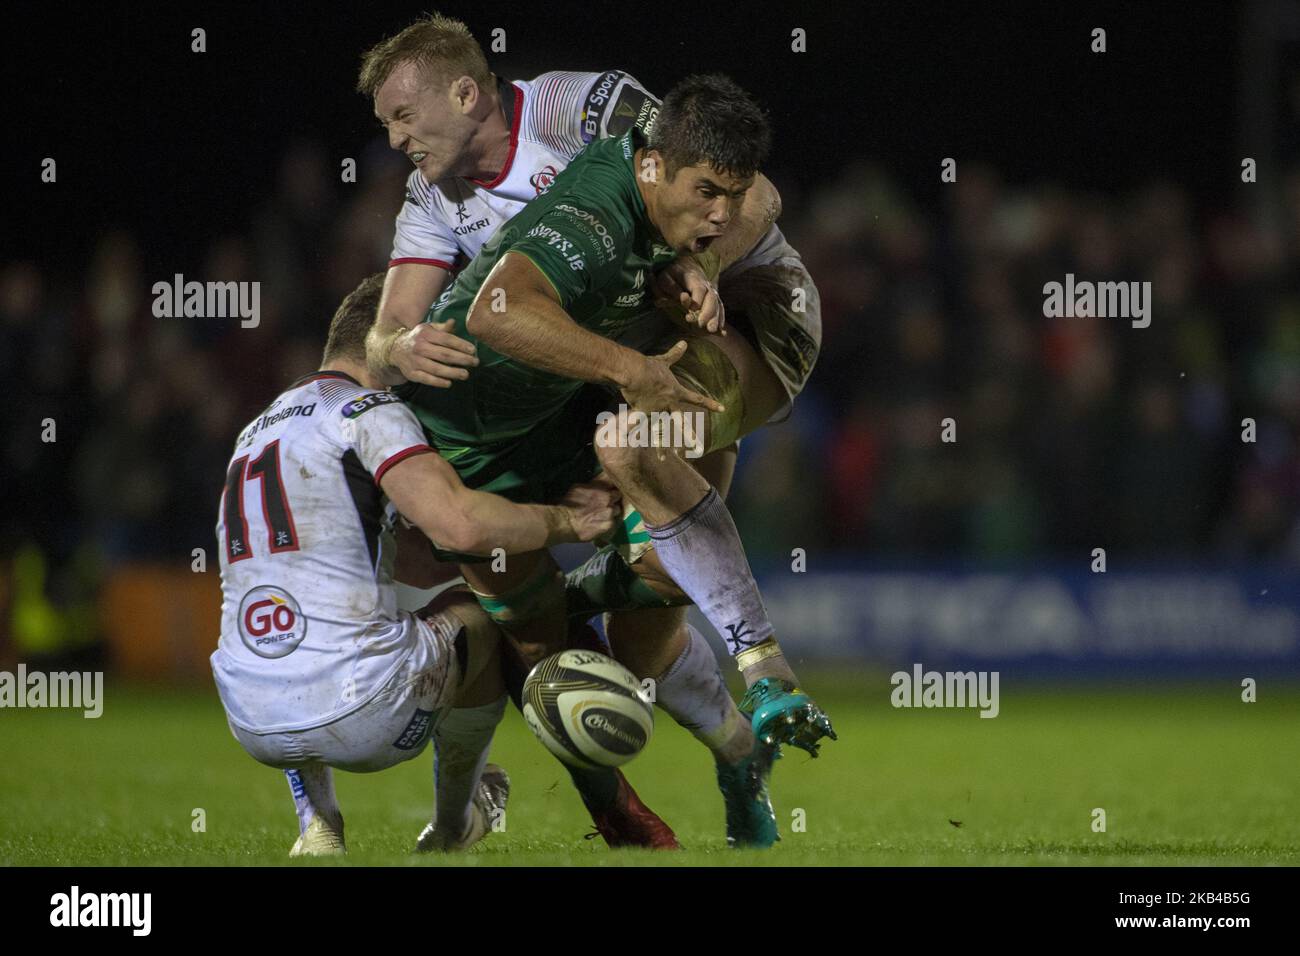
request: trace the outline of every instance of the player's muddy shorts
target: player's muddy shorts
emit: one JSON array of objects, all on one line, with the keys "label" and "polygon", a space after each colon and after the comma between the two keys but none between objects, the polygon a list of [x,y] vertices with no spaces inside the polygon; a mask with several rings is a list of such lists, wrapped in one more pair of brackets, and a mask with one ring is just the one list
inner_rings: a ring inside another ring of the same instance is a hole
[{"label": "player's muddy shorts", "polygon": [[608,409],[616,400],[607,389],[589,384],[578,390],[557,413],[538,422],[524,435],[507,440],[489,440],[470,446],[450,446],[430,433],[430,443],[453,468],[468,488],[497,494],[517,503],[550,503],[560,498],[572,484],[590,481],[601,470],[593,445],[599,413]]},{"label": "player's muddy shorts", "polygon": [[[598,414],[614,407],[620,399],[601,386],[589,385],[579,390],[560,412],[517,439],[458,448],[441,447],[435,436],[430,435],[430,442],[453,467],[468,488],[497,494],[518,503],[554,503],[573,485],[592,481],[602,470],[594,448]],[[610,540],[630,563],[638,559],[650,545],[640,514],[625,502],[623,527],[615,532]],[[433,544],[433,552],[438,561],[458,563],[482,563],[492,558],[458,553]]]},{"label": "player's muddy shorts", "polygon": [[348,772],[372,772],[386,769],[422,753],[435,727],[454,701],[467,665],[467,639],[462,620],[447,609],[428,614],[416,613],[415,643],[408,656],[378,692],[358,708],[328,724],[308,729],[257,734],[230,723],[235,738],[253,758],[272,767],[286,769],[317,761]]},{"label": "player's muddy shorts", "polygon": [[780,380],[791,403],[805,387],[819,354],[822,336],[819,293],[801,259],[793,255],[735,273],[734,269],[723,274],[719,286],[730,326],[733,321]]}]

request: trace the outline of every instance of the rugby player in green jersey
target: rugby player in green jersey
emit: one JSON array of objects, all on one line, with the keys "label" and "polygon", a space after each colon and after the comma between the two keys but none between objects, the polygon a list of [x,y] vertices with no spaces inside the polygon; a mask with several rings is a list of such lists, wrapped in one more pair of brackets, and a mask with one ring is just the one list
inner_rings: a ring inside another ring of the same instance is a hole
[{"label": "rugby player in green jersey", "polygon": [[[429,322],[453,321],[456,333],[477,344],[479,364],[467,381],[445,390],[409,384],[401,388],[437,446],[467,484],[524,501],[551,501],[579,475],[591,478],[596,458],[642,515],[660,563],[725,638],[750,688],[741,709],[750,714],[759,745],[741,771],[764,779],[773,748],[789,742],[815,753],[821,736],[832,735],[827,717],[800,690],[778,646],[730,517],[716,491],[677,454],[635,445],[632,435],[621,434],[590,447],[597,413],[608,403],[584,381],[619,390],[633,412],[706,410],[703,447],[720,447],[756,425],[728,416],[726,400],[739,394],[749,369],[742,351],[715,349],[697,357],[685,386],[671,367],[686,352],[684,341],[658,357],[647,357],[613,341],[646,309],[646,287],[656,270],[682,254],[704,255],[726,230],[766,151],[770,133],[754,101],[724,77],[693,77],[669,94],[649,144],[638,130],[588,146],[542,195],[501,228],[430,311]],[[559,571],[547,552],[513,558],[504,572],[468,562],[461,568],[487,610],[510,632],[524,660],[531,663],[556,650],[563,631]]]},{"label": "rugby player in green jersey", "polygon": [[[433,13],[371,47],[363,55],[356,88],[373,100],[374,114],[387,131],[389,144],[416,167],[406,182],[380,308],[367,343],[370,363],[378,376],[387,366],[403,380],[444,388],[465,379],[478,362],[471,344],[443,329],[449,324],[422,321],[461,263],[466,263],[594,139],[616,138],[633,125],[649,134],[662,103],[626,72],[547,71],[530,80],[505,81],[491,72],[483,51],[463,22]],[[733,702],[710,645],[686,615],[687,600],[661,567],[635,509],[611,540],[566,577],[569,647],[610,651],[640,677],[654,683],[658,706],[711,750],[725,803],[728,840],[737,845],[769,845],[776,839],[770,803],[762,797],[762,781],[742,766],[755,749],[752,730]],[[817,290],[807,270],[774,223],[781,209],[776,188],[759,173],[728,229],[709,251],[728,267],[715,286],[693,260],[681,259],[655,275],[655,293],[682,306],[685,322],[716,333],[723,326],[722,296],[764,363],[728,410],[736,420],[743,409],[769,408],[771,419],[786,413],[811,372],[821,335]],[[645,805],[619,769],[586,770],[565,765],[599,833],[610,846],[677,847],[671,828]],[[650,311],[623,343],[652,355],[671,345],[678,331],[663,313]],[[739,446],[732,441],[691,462],[725,497]],[[679,376],[713,345],[697,336],[673,371]],[[522,707],[523,669],[507,666],[507,686],[517,707]],[[602,610],[607,649],[586,621]],[[748,348],[738,335],[722,344]]]}]

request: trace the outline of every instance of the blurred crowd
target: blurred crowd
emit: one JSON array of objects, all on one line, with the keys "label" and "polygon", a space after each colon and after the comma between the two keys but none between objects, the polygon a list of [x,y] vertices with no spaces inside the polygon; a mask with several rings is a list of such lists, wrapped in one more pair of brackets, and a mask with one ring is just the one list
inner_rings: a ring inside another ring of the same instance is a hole
[{"label": "blurred crowd", "polygon": [[[1300,173],[1294,170],[1272,222],[1234,211],[1241,203],[1201,209],[1176,183],[1155,184],[1127,195],[1091,195],[1048,186],[1008,186],[993,169],[964,165],[937,207],[921,206],[882,167],[858,166],[804,194],[774,171],[785,200],[782,226],[809,266],[821,292],[825,342],[811,382],[788,421],[745,439],[731,503],[753,557],[781,557],[795,547],[869,558],[1006,559],[1087,555],[1095,547],[1141,559],[1179,557],[1300,562]],[[11,385],[1,457],[9,493],[0,498],[0,545],[12,588],[37,588],[68,606],[111,565],[132,559],[188,561],[199,546],[215,559],[214,528],[223,473],[238,429],[287,383],[318,366],[326,326],[336,304],[362,277],[385,267],[408,166],[377,142],[357,185],[339,183],[336,162],[318,145],[303,141],[285,152],[274,196],[253,212],[243,233],[213,236],[202,257],[177,262],[140,232],[114,230],[56,265],[17,260],[0,264],[0,370]],[[236,319],[154,318],[151,287],[179,272],[188,279],[261,281],[261,324],[245,330]],[[1152,281],[1151,326],[1135,329],[1123,318],[1044,318],[1043,285],[1067,275],[1101,281]],[[1245,418],[1255,421],[1254,442],[1242,441]],[[955,441],[941,441],[944,419],[951,419]]]},{"label": "blurred crowd", "polygon": [[[785,187],[783,226],[818,282],[823,307],[824,351],[790,424],[746,439],[732,508],[753,551],[777,553],[802,544],[869,557],[1010,560],[1034,557],[1086,560],[1096,547],[1137,560],[1300,561],[1300,167],[1293,168],[1267,220],[1243,212],[1251,185],[1229,183],[1219,205],[1205,209],[1174,183],[1155,183],[1126,195],[1093,195],[1044,185],[1010,186],[992,169],[965,164],[937,208],[920,208],[882,167],[859,166],[803,196]],[[1078,281],[1150,281],[1153,300],[1150,327],[1135,329],[1127,318],[1044,317],[1044,284],[1064,281],[1069,273]]]}]

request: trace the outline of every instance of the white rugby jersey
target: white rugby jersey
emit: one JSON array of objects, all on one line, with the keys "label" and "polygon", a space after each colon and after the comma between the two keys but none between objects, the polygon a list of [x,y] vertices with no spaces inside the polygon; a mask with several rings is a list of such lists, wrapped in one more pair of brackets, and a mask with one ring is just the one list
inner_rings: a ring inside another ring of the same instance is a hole
[{"label": "white rugby jersey", "polygon": [[[498,228],[544,191],[584,146],[595,139],[621,135],[633,124],[650,133],[661,102],[624,71],[613,70],[602,73],[547,72],[529,81],[499,82],[499,94],[511,128],[510,148],[502,172],[492,181],[452,178],[430,185],[416,169],[408,177],[405,200],[397,217],[395,239],[389,265],[423,263],[453,270],[473,258]],[[730,274],[796,254],[774,225],[750,252],[727,270]]]},{"label": "white rugby jersey", "polygon": [[393,579],[395,510],[378,486],[388,468],[408,457],[431,451],[413,413],[394,394],[366,389],[342,372],[324,371],[303,378],[283,393],[240,433],[227,472],[217,527],[223,599],[221,636],[211,662],[218,691],[232,722],[250,731],[264,733],[320,726],[366,703],[409,655],[416,624],[409,613],[398,611]]}]

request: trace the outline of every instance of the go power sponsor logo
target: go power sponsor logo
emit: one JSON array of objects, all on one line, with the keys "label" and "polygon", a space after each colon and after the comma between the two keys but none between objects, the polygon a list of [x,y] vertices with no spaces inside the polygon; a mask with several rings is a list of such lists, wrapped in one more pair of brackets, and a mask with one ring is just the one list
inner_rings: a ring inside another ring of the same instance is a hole
[{"label": "go power sponsor logo", "polygon": [[269,659],[282,658],[293,652],[305,638],[307,623],[295,598],[284,589],[274,586],[260,586],[248,591],[241,602],[238,614],[238,628],[245,644],[254,654]]}]

